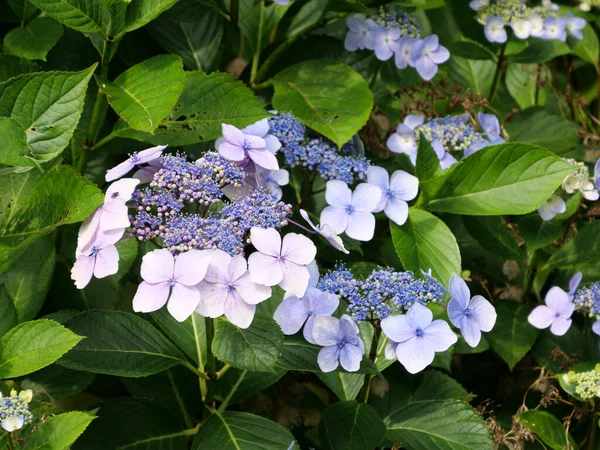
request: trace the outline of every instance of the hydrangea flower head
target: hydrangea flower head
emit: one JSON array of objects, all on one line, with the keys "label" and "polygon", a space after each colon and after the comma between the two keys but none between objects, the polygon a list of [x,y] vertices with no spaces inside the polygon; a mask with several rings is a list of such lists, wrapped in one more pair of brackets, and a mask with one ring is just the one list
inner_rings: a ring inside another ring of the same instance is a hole
[{"label": "hydrangea flower head", "polygon": [[570,12],[568,12],[566,18],[566,27],[570,35],[578,39],[583,39],[583,34],[581,31],[586,25],[586,21],[583,19],[575,16]]},{"label": "hydrangea flower head", "polygon": [[487,332],[491,331],[495,324],[497,315],[494,308],[488,300],[481,296],[477,295],[471,298],[469,288],[463,279],[458,274],[453,274],[450,280],[450,293],[452,297],[448,304],[448,313],[451,323],[455,326],[460,329],[463,336],[468,345],[475,348],[479,343],[481,339],[481,331]]},{"label": "hydrangea flower head", "polygon": [[130,155],[128,159],[108,171],[105,176],[105,181],[110,182],[120,178],[129,172],[134,168],[143,164],[150,163],[158,159],[167,146],[156,146]]},{"label": "hydrangea flower head", "polygon": [[30,390],[23,390],[17,395],[16,390],[12,390],[9,396],[4,397],[0,392],[0,424],[5,431],[10,432],[15,431],[32,422],[33,416],[29,409],[29,404],[32,400],[33,396],[33,392]]},{"label": "hydrangea flower head", "polygon": [[139,286],[133,300],[133,309],[137,312],[152,312],[158,310],[168,302],[167,308],[170,314],[179,322],[185,321],[196,309],[200,301],[200,293],[196,286],[204,279],[210,262],[212,254],[208,251],[190,250],[175,257],[166,249],[159,249],[146,254],[142,260],[141,275],[144,280]]},{"label": "hydrangea flower head", "polygon": [[403,225],[406,221],[408,217],[408,206],[407,201],[413,200],[417,196],[419,183],[418,178],[402,170],[395,171],[390,178],[388,171],[380,167],[371,166],[367,172],[367,177],[368,183],[379,187],[382,192],[381,198],[373,213],[384,211],[387,217],[399,225]]},{"label": "hydrangea flower head", "polygon": [[323,372],[333,372],[340,364],[347,372],[356,372],[360,367],[360,363],[364,354],[364,344],[359,335],[359,328],[349,316],[345,315],[340,319],[323,315],[315,316],[313,326],[312,335],[314,342],[323,347],[319,352],[317,361],[320,367]]},{"label": "hydrangea flower head", "polygon": [[564,160],[570,165],[574,167],[574,172],[570,175],[566,177],[562,184],[562,187],[565,192],[569,194],[579,191],[586,200],[592,201],[596,201],[600,196],[599,192],[594,183],[590,178],[589,171],[586,165],[571,158],[568,158]]},{"label": "hydrangea flower head", "polygon": [[415,374],[421,371],[433,362],[436,353],[445,351],[457,342],[457,337],[450,328],[447,322],[440,320],[433,320],[433,313],[426,307],[416,302],[405,315],[390,316],[380,322],[384,334],[392,341],[397,344],[395,350],[396,357],[409,373]]},{"label": "hydrangea flower head", "polygon": [[313,332],[314,321],[317,316],[330,316],[335,312],[339,305],[339,299],[337,295],[321,291],[313,287],[309,287],[304,296],[300,298],[292,294],[284,298],[275,311],[273,318],[280,326],[284,334],[289,335],[296,334],[304,324],[303,335],[308,342],[315,344],[312,334]]},{"label": "hydrangea flower head", "polygon": [[376,208],[383,192],[376,186],[368,183],[360,183],[353,192],[343,181],[333,180],[327,182],[325,196],[328,206],[321,213],[320,221],[331,226],[337,235],[344,232],[350,237],[357,240],[368,241],[373,238],[375,226],[375,218],[372,213]]},{"label": "hydrangea flower head", "polygon": [[574,311],[575,306],[568,293],[559,287],[554,286],[547,293],[545,299],[545,305],[539,305],[528,315],[528,320],[531,325],[539,329],[544,329],[550,327],[551,333],[558,336],[562,336],[567,332],[571,325],[572,321],[571,317]]},{"label": "hydrangea flower head", "polygon": [[195,311],[206,317],[219,317],[223,315],[232,323],[241,328],[248,328],[253,320],[257,304],[271,297],[271,288],[251,281],[249,275],[245,258],[241,254],[233,257],[221,250],[213,250],[211,254],[211,258],[206,275],[198,285],[198,289],[200,293],[200,302]]}]

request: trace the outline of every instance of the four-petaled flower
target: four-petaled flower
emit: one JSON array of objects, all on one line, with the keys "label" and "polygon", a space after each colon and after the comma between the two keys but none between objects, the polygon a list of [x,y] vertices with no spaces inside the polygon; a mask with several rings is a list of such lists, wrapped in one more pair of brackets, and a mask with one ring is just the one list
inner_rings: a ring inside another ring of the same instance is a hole
[{"label": "four-petaled flower", "polygon": [[397,28],[387,28],[379,27],[372,33],[373,47],[376,56],[379,60],[384,61],[390,59],[399,48],[399,42],[401,35],[401,31]]},{"label": "four-petaled flower", "polygon": [[354,372],[358,370],[364,353],[364,344],[359,335],[359,329],[355,322],[347,315],[343,315],[341,319],[337,319],[333,317],[322,315],[315,317],[313,326],[312,335],[314,342],[323,347],[318,354],[317,361],[319,366],[323,372],[330,372],[336,369],[340,364],[347,372]]},{"label": "four-petaled flower", "polygon": [[108,171],[105,176],[105,181],[110,182],[122,177],[136,167],[142,164],[150,163],[158,159],[167,146],[156,146],[133,154],[126,160]]},{"label": "four-petaled flower", "polygon": [[443,46],[439,44],[439,39],[437,35],[430,35],[421,40],[421,39],[414,40],[411,47],[411,59],[417,71],[422,78],[427,81],[431,80],[436,74],[438,70],[438,65],[444,63],[449,59],[450,55],[449,51]]},{"label": "four-petaled flower", "polygon": [[413,200],[417,196],[419,183],[418,178],[404,171],[400,170],[395,171],[390,178],[386,169],[372,165],[367,172],[367,177],[368,183],[379,187],[383,193],[379,202],[374,211],[375,213],[384,211],[387,217],[399,225],[403,225],[406,221],[408,217],[408,206],[407,201]]},{"label": "four-petaled flower", "polygon": [[491,15],[487,17],[486,23],[484,27],[484,31],[485,35],[489,42],[504,43],[507,41],[507,33],[504,27],[504,19],[501,17]]},{"label": "four-petaled flower", "polygon": [[294,233],[288,233],[282,240],[278,231],[272,228],[264,229],[253,227],[250,233],[251,242],[258,251],[251,254],[248,260],[250,277],[254,282],[270,286],[279,285],[285,290],[290,292],[299,297],[303,296],[307,289],[310,277],[310,273],[307,267],[314,259],[316,255],[316,248],[310,239],[305,236]]},{"label": "four-petaled flower", "polygon": [[[275,143],[272,138],[266,139],[266,132],[261,136],[257,136],[265,131],[262,121],[247,128],[245,132],[232,125],[222,124],[222,128],[223,138],[218,139],[215,144],[219,153],[225,158],[233,161],[242,162],[248,162],[248,158],[256,165],[269,170],[279,170],[279,166],[274,153],[278,150],[281,145],[277,139],[278,147]],[[268,133],[268,122],[266,122],[266,130]],[[270,146],[266,141],[272,141]]]},{"label": "four-petaled flower", "polygon": [[491,331],[495,324],[497,315],[494,308],[489,301],[480,295],[477,295],[471,298],[469,289],[465,281],[457,273],[451,276],[449,289],[452,297],[448,304],[448,315],[452,324],[461,330],[463,336],[468,345],[475,348],[479,343],[481,339],[481,331],[487,332]]},{"label": "four-petaled flower", "polygon": [[170,314],[178,321],[183,322],[194,312],[200,301],[200,292],[196,286],[204,279],[212,256],[211,251],[203,250],[191,250],[174,257],[168,249],[159,249],[146,254],[142,260],[141,275],[144,280],[139,286],[133,300],[133,309],[137,312],[152,312],[158,310],[168,302],[167,308]]},{"label": "four-petaled flower", "polygon": [[382,193],[377,186],[367,183],[360,183],[353,192],[343,181],[335,180],[327,181],[325,197],[328,205],[321,213],[320,221],[331,226],[336,234],[346,233],[349,237],[361,241],[369,241],[374,237],[375,219],[373,212],[379,203]]},{"label": "four-petaled flower", "polygon": [[352,16],[347,19],[349,30],[346,36],[345,41],[345,48],[349,51],[354,51],[367,48],[372,49],[374,45],[373,38],[373,33],[377,28],[377,24],[371,19],[362,20],[356,16]]},{"label": "four-petaled flower", "polygon": [[116,232],[95,233],[93,239],[81,248],[77,250],[76,260],[71,271],[71,277],[74,281],[77,288],[82,289],[86,287],[94,275],[97,278],[103,278],[117,273],[119,264],[119,254],[114,244],[120,239],[123,233],[121,229]]},{"label": "four-petaled flower", "polygon": [[406,369],[409,373],[416,374],[432,363],[436,352],[445,351],[457,341],[457,337],[450,328],[447,322],[440,320],[433,320],[433,313],[426,307],[416,302],[405,315],[389,316],[381,321],[381,326],[384,333],[390,340],[397,344],[395,349],[398,360]]},{"label": "four-petaled flower", "polygon": [[528,320],[531,325],[539,329],[544,329],[550,327],[551,333],[558,336],[562,336],[567,332],[571,325],[572,321],[571,317],[574,311],[575,306],[570,295],[559,287],[554,286],[547,293],[545,299],[545,305],[539,305],[528,315]]},{"label": "four-petaled flower", "polygon": [[224,314],[229,321],[240,328],[247,328],[253,320],[257,304],[271,297],[271,288],[251,281],[249,275],[245,258],[240,255],[233,257],[221,250],[213,250],[211,254],[211,260],[205,276],[198,286],[200,293],[200,302],[195,310],[201,315],[212,318],[219,317]]},{"label": "four-petaled flower", "polygon": [[313,331],[314,321],[317,316],[331,316],[336,310],[339,305],[339,298],[337,295],[321,291],[313,287],[309,287],[302,298],[292,295],[285,297],[276,310],[273,317],[275,321],[279,324],[284,334],[289,335],[296,334],[304,324],[303,334],[305,339],[309,342],[314,344],[315,342],[312,335]]}]

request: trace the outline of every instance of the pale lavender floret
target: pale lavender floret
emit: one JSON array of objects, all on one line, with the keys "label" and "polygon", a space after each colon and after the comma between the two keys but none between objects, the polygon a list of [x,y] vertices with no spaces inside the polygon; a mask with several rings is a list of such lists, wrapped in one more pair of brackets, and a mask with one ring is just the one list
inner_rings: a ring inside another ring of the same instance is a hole
[{"label": "pale lavender floret", "polygon": [[367,48],[369,49],[373,49],[373,33],[378,27],[376,23],[371,19],[361,20],[361,18],[357,16],[352,16],[347,19],[347,22],[349,29],[345,39],[345,48],[349,51],[354,51]]},{"label": "pale lavender floret", "polygon": [[281,6],[287,6],[290,2],[292,0],[273,0],[274,3]]},{"label": "pale lavender floret", "polygon": [[562,336],[567,332],[571,325],[572,321],[571,317],[574,311],[575,307],[569,294],[559,287],[554,286],[547,293],[545,299],[545,305],[539,305],[528,315],[528,320],[531,325],[539,329],[544,329],[550,327],[551,333],[558,336]]},{"label": "pale lavender floret", "polygon": [[384,211],[387,217],[399,225],[403,225],[406,221],[408,217],[408,206],[407,201],[413,200],[417,196],[419,183],[418,178],[402,170],[395,171],[390,178],[386,169],[372,165],[367,172],[367,177],[368,183],[379,187],[382,192],[381,198],[373,213]]},{"label": "pale lavender floret", "polygon": [[469,4],[470,8],[476,11],[477,11],[483,7],[488,6],[489,4],[489,0],[471,0]]},{"label": "pale lavender floret", "polygon": [[301,215],[304,219],[310,226],[315,231],[322,236],[336,249],[346,254],[350,252],[346,249],[342,240],[335,232],[335,231],[331,226],[326,223],[323,223],[319,225],[315,225],[310,218],[308,214],[305,210],[301,209],[300,212]]},{"label": "pale lavender floret", "polygon": [[570,35],[571,35],[577,39],[583,39],[583,35],[581,31],[586,25],[586,21],[582,18],[576,17],[570,12],[568,12],[565,19],[566,21],[566,27]]},{"label": "pale lavender floret", "polygon": [[448,304],[448,315],[450,320],[453,325],[460,329],[463,336],[468,345],[475,348],[479,343],[481,339],[481,331],[487,332],[491,331],[495,324],[497,316],[494,308],[488,300],[481,296],[477,295],[471,298],[470,291],[465,281],[456,273],[451,276],[449,289],[452,297]]},{"label": "pale lavender floret", "polygon": [[544,30],[543,39],[557,39],[562,41],[566,41],[567,34],[566,29],[567,21],[563,18],[557,18],[550,16],[544,20]]},{"label": "pale lavender floret", "polygon": [[392,57],[399,47],[399,42],[402,32],[397,28],[386,28],[381,26],[372,32],[373,38],[373,47],[377,60],[386,61]]},{"label": "pale lavender floret", "polygon": [[421,40],[421,39],[414,40],[411,47],[411,58],[417,71],[422,78],[427,81],[431,80],[436,74],[438,70],[438,65],[444,63],[449,59],[450,55],[449,51],[443,46],[439,44],[439,39],[437,35],[430,35]]},{"label": "pale lavender floret", "polygon": [[592,326],[592,330],[595,334],[600,336],[600,320],[596,320]]},{"label": "pale lavender floret", "polygon": [[264,188],[278,201],[282,199],[283,193],[281,186],[289,185],[289,173],[286,169],[272,170],[268,170],[257,167],[255,173],[255,178],[257,187]]},{"label": "pale lavender floret", "polygon": [[304,324],[303,335],[308,342],[315,344],[312,334],[315,317],[320,316],[330,316],[335,312],[339,305],[339,298],[337,295],[321,291],[313,287],[309,287],[304,295],[300,298],[294,295],[290,295],[284,298],[275,311],[273,318],[280,326],[284,334],[289,335],[296,334]]},{"label": "pale lavender floret", "polygon": [[153,181],[155,175],[162,167],[162,163],[160,157],[158,159],[151,161],[146,165],[142,166],[134,173],[133,178],[138,179],[141,184],[147,184]]},{"label": "pale lavender floret", "polygon": [[406,154],[410,157],[414,157],[415,161],[418,146],[413,128],[412,128],[404,123],[398,125],[395,132],[389,137],[386,143],[387,147],[394,153],[402,153]]},{"label": "pale lavender floret", "polygon": [[179,322],[185,321],[194,312],[200,301],[200,294],[197,286],[205,277],[212,255],[211,251],[191,250],[174,257],[168,249],[159,249],[146,254],[142,260],[141,275],[144,280],[139,286],[133,300],[133,310],[137,312],[152,312],[161,308],[168,302],[167,308],[170,314]]},{"label": "pale lavender floret", "polygon": [[583,274],[582,272],[578,272],[574,274],[570,280],[569,285],[569,291],[568,293],[572,301],[578,288],[583,278]]},{"label": "pale lavender floret", "polygon": [[382,194],[381,190],[377,186],[367,183],[360,183],[353,192],[344,182],[336,180],[327,181],[325,197],[328,205],[321,213],[320,221],[331,226],[336,234],[346,233],[351,238],[362,241],[369,241],[374,237],[375,219],[373,212],[378,204]]},{"label": "pale lavender floret", "polygon": [[481,127],[490,141],[497,141],[500,137],[501,132],[499,123],[498,119],[495,115],[491,114],[485,114],[480,112],[478,115],[479,122]]},{"label": "pale lavender floret", "polygon": [[[454,164],[458,162],[454,156],[450,153],[446,151],[441,141],[435,138],[431,143],[431,145],[434,150],[440,161],[440,166],[442,169],[446,169],[450,167]],[[413,161],[411,158],[411,162],[416,165],[416,153]]]},{"label": "pale lavender floret", "polygon": [[447,322],[440,320],[433,320],[433,313],[426,307],[416,302],[408,311],[406,315],[389,316],[381,321],[381,326],[384,333],[390,340],[396,343],[396,356],[401,364],[405,367],[408,372],[414,374],[420,372],[433,362],[436,352],[443,352],[456,343],[457,337],[450,328]]},{"label": "pale lavender floret", "polygon": [[594,182],[596,189],[600,190],[600,158],[596,161],[594,169]]},{"label": "pale lavender floret", "polygon": [[74,281],[77,288],[82,289],[86,287],[94,275],[97,278],[103,278],[115,274],[118,270],[119,254],[115,246],[123,234],[123,230],[115,230],[107,232],[102,232],[97,230],[90,241],[77,250],[76,260],[71,271],[71,277]]},{"label": "pale lavender floret", "polygon": [[355,322],[348,316],[344,315],[340,320],[333,317],[321,315],[314,318],[312,337],[315,343],[323,347],[319,352],[317,361],[320,367],[323,372],[333,372],[340,364],[347,372],[356,372],[360,367],[360,363],[364,354],[364,344],[359,335],[359,329]]},{"label": "pale lavender floret", "polygon": [[545,32],[544,27],[544,20],[537,12],[529,15],[529,21],[532,26],[530,36],[535,37],[542,38]]},{"label": "pale lavender floret", "polygon": [[249,275],[245,258],[241,254],[233,257],[221,250],[213,250],[211,254],[211,260],[205,277],[197,286],[200,293],[200,301],[195,311],[205,317],[215,318],[224,315],[233,324],[241,328],[248,328],[252,322],[255,314],[257,304],[271,297],[271,288],[251,281]]},{"label": "pale lavender floret", "polygon": [[413,44],[415,40],[407,36],[405,36],[400,39],[398,43],[398,47],[395,52],[395,64],[398,69],[404,69],[408,67],[414,67],[414,62],[412,56],[412,50]]},{"label": "pale lavender floret", "polygon": [[[232,125],[226,124],[222,124],[223,138],[218,139],[215,144],[219,153],[222,156],[232,161],[243,163],[251,160],[257,165],[269,170],[278,170],[279,166],[273,150],[276,146],[273,142],[269,147],[265,134],[263,139],[263,137],[250,133],[255,133],[259,134],[264,131],[264,126],[257,125],[248,131],[248,126],[245,132]],[[268,133],[268,122],[265,118],[264,122]],[[272,136],[278,142],[276,138]]]},{"label": "pale lavender floret", "polygon": [[556,215],[564,213],[566,210],[566,203],[560,196],[556,195],[552,195],[543,205],[538,208],[538,212],[543,220],[546,221],[552,220]]},{"label": "pale lavender floret", "polygon": [[507,33],[505,27],[504,20],[502,17],[489,15],[487,18],[486,23],[484,27],[484,31],[485,35],[489,42],[504,43],[507,41]]},{"label": "pale lavender floret", "polygon": [[253,227],[250,233],[251,242],[258,251],[251,254],[248,260],[250,277],[252,281],[269,286],[279,285],[285,290],[299,297],[303,296],[307,289],[310,277],[310,273],[307,267],[314,259],[316,255],[316,248],[310,239],[305,236],[294,233],[288,233],[282,240],[278,231],[272,228],[264,229]]},{"label": "pale lavender floret", "polygon": [[105,180],[108,182],[113,181],[123,176],[139,165],[149,163],[159,158],[164,150],[168,146],[164,145],[165,146],[157,146],[133,154],[125,161],[106,172]]}]

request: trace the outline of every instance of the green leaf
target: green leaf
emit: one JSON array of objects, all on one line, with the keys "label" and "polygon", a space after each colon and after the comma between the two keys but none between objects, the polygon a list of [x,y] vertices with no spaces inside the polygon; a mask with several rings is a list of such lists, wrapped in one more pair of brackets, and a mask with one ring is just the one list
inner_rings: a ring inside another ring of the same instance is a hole
[{"label": "green leaf", "polygon": [[48,161],[58,156],[67,146],[74,132],[82,112],[87,85],[96,65],[79,72],[45,72],[25,74],[10,79],[0,84],[0,116],[13,118],[26,130],[28,146],[32,156],[40,161]]},{"label": "green leaf", "polygon": [[433,276],[446,286],[453,273],[461,273],[461,255],[455,237],[446,225],[440,219],[426,211],[410,207],[408,221],[400,227],[390,222],[392,238],[396,251],[405,269],[420,275],[420,270],[427,271],[431,268]]},{"label": "green leaf", "polygon": [[452,56],[456,58],[456,56],[470,60],[495,60],[496,58],[495,54],[487,47],[476,41],[466,39],[453,42],[451,46],[450,45]]},{"label": "green leaf", "polygon": [[11,221],[18,209],[24,205],[26,199],[32,192],[43,175],[41,171],[37,170],[26,170],[25,172],[17,171],[0,175],[0,183],[3,188],[0,192],[0,231],[4,229],[7,223]]},{"label": "green leaf", "polygon": [[597,343],[592,340],[586,338],[582,332],[573,324],[565,335],[561,336],[555,336],[548,330],[542,330],[533,348],[532,353],[536,360],[547,370],[556,374],[567,371],[572,368],[574,361],[589,361],[598,360],[599,357]]},{"label": "green leaf", "polygon": [[524,240],[529,250],[535,250],[550,245],[562,236],[562,227],[561,223],[555,220],[545,221],[536,213],[532,214],[524,217],[518,222],[519,233]]},{"label": "green leaf", "polygon": [[307,126],[329,138],[340,148],[352,138],[368,120],[373,104],[373,96],[365,79],[345,64],[327,60],[311,60],[289,67],[276,75],[272,80],[275,88],[273,99],[273,107],[280,111],[290,111]]},{"label": "green leaf", "polygon": [[251,396],[264,390],[275,383],[284,376],[287,371],[276,366],[275,372],[250,372],[246,370],[240,370],[232,368],[227,371],[223,377],[219,381],[218,388],[222,398],[225,398],[232,394],[227,404],[232,405],[240,402]]},{"label": "green leaf", "polygon": [[0,83],[22,74],[40,71],[39,65],[31,61],[11,55],[0,55]]},{"label": "green leaf", "polygon": [[459,383],[449,376],[436,370],[427,370],[424,374],[421,382],[409,400],[412,403],[430,400],[447,400],[456,399],[468,402],[473,399],[473,395],[468,393]]},{"label": "green leaf", "polygon": [[152,36],[167,52],[179,55],[188,69],[210,71],[219,53],[219,48],[225,29],[225,20],[214,11],[207,10],[206,6],[193,0],[181,1],[168,11],[148,24],[147,28]]},{"label": "green leaf", "polygon": [[259,416],[241,412],[223,412],[215,411],[201,427],[192,445],[192,450],[216,449],[223,450],[288,450],[295,439],[289,431],[274,422]]},{"label": "green leaf", "polygon": [[109,280],[117,290],[120,282],[127,273],[128,273],[136,259],[138,251],[138,241],[134,238],[127,238],[119,241],[115,245],[119,254],[119,263],[118,272],[110,277]]},{"label": "green leaf", "polygon": [[448,62],[448,75],[450,80],[470,89],[475,93],[486,97],[490,95],[496,65],[493,61],[485,60],[477,60],[467,59],[453,55]]},{"label": "green leaf", "polygon": [[527,318],[532,308],[513,301],[502,301],[495,304],[497,315],[496,325],[493,329],[487,336],[487,340],[494,351],[506,362],[511,370],[528,352],[536,341],[539,331],[528,323]]},{"label": "green leaf", "polygon": [[18,324],[18,319],[17,312],[13,303],[4,286],[5,285],[0,284],[0,337],[10,330]]},{"label": "green leaf", "polygon": [[91,384],[95,377],[95,374],[67,369],[57,364],[53,364],[22,378],[19,382],[22,389],[31,389],[35,392],[43,393],[48,395],[54,400],[66,399],[82,392]]},{"label": "green leaf", "polygon": [[104,18],[104,6],[101,1],[93,0],[31,0],[32,3],[51,17],[63,24],[80,32],[88,33],[101,32]]},{"label": "green leaf", "polygon": [[103,402],[99,405],[98,416],[73,446],[72,450],[105,450],[109,449],[162,450],[178,450],[186,448],[188,437],[176,419],[166,410],[154,401],[141,398],[131,399],[114,399]]},{"label": "green leaf", "polygon": [[600,258],[600,240],[598,236],[600,232],[600,221],[594,221],[580,228],[578,234],[564,245],[559,251],[552,255],[548,262],[539,270],[545,270],[549,268],[555,268],[575,270],[584,269],[588,267]]},{"label": "green leaf", "polygon": [[94,416],[83,412],[74,411],[60,414],[42,422],[30,438],[26,442],[23,448],[25,450],[64,450],[70,447],[75,441],[86,429],[95,418]]},{"label": "green leaf", "polygon": [[240,3],[240,15],[239,26],[240,32],[244,40],[245,46],[242,56],[251,61],[257,51],[262,52],[269,44],[271,37],[276,30],[281,20],[287,9],[280,5],[274,4],[265,6],[257,2],[245,2],[249,7],[244,9],[244,2]]},{"label": "green leaf", "polygon": [[[98,205],[102,203],[104,197],[101,191],[91,183],[79,175],[71,167],[61,166],[48,171],[34,187],[28,184],[29,177],[11,177],[11,187],[8,191],[8,197],[1,202],[13,206],[9,209],[4,208],[7,220],[0,229],[0,273],[4,272],[25,250],[32,243],[40,237],[51,232],[60,225],[80,222],[90,215]],[[19,187],[24,187],[27,192],[18,191]]]},{"label": "green leaf", "polygon": [[[565,429],[561,422],[553,415],[545,411],[533,410],[522,412],[518,417],[520,423],[534,432],[539,437],[542,442],[554,450],[562,450],[566,448],[577,450],[578,447],[571,435]],[[568,436],[568,445],[565,437]]]},{"label": "green leaf", "polygon": [[34,6],[33,6],[29,0],[8,0],[8,3],[12,9],[21,21],[27,21],[38,9]]},{"label": "green leaf", "polygon": [[133,31],[147,24],[177,3],[177,0],[133,0],[125,5],[119,6],[120,10],[119,13],[124,15],[124,19],[121,27],[116,28],[116,34],[122,34]]},{"label": "green leaf", "polygon": [[564,55],[571,52],[567,44],[556,39],[549,40],[537,39],[532,39],[527,47],[519,53],[510,57],[510,61],[513,63],[532,64],[543,63],[551,60],[558,56]]},{"label": "green leaf", "polygon": [[598,62],[600,59],[600,45],[598,37],[591,24],[587,23],[585,27],[582,31],[583,35],[583,39],[577,39],[569,36],[568,44],[574,54],[595,66],[598,71]]},{"label": "green leaf", "polygon": [[193,314],[183,322],[175,321],[165,307],[150,314],[153,321],[163,333],[173,341],[178,347],[184,351],[187,356],[197,364],[205,364],[207,359],[207,350],[205,318],[198,314]]},{"label": "green leaf", "polygon": [[0,117],[0,134],[3,138],[3,151],[0,155],[0,164],[11,166],[36,167],[37,164],[35,160],[29,156],[29,149],[27,143],[27,137],[24,128],[14,119],[4,117]]},{"label": "green leaf", "polygon": [[14,28],[5,35],[3,42],[5,53],[15,55],[30,60],[41,60],[46,61],[46,55],[54,46],[58,41],[62,35],[63,29],[61,25],[53,19],[48,17],[40,17],[28,23],[23,27]]},{"label": "green leaf", "polygon": [[485,249],[491,252],[495,255],[504,257],[505,259],[518,260],[523,259],[523,253],[519,247],[512,233],[506,226],[501,218],[497,216],[467,216],[463,218],[463,222],[467,230],[471,235]]},{"label": "green leaf", "polygon": [[417,157],[415,171],[420,182],[427,181],[440,173],[441,171],[440,163],[436,153],[431,144],[422,133],[420,133],[419,144],[417,151]]},{"label": "green leaf", "polygon": [[[538,69],[539,65],[514,64],[510,64],[507,68],[505,81],[507,89],[512,97],[522,109],[546,104],[549,89],[544,85],[538,86],[538,70],[540,70],[540,78],[551,81],[551,71],[545,66]],[[513,138],[512,141],[523,142],[528,142],[522,140]],[[538,97],[536,103],[536,91]],[[517,123],[520,121],[513,121]]]},{"label": "green leaf", "polygon": [[60,360],[58,364],[71,369],[128,377],[139,377],[151,375],[167,369],[175,365],[185,363],[184,357],[175,346],[148,322],[130,313],[115,311],[92,310],[83,312],[68,321],[67,326],[73,331],[87,337],[82,342]]},{"label": "green leaf", "polygon": [[0,338],[0,379],[18,377],[39,370],[53,363],[76,345],[82,338],[54,321],[48,320],[37,320],[23,323],[12,329]]},{"label": "green leaf", "polygon": [[558,154],[562,154],[579,144],[579,139],[576,134],[578,126],[560,115],[551,114],[544,110],[533,109],[521,113],[517,116],[518,120],[514,120],[506,124],[506,129],[510,136],[512,141],[517,142],[538,145]]},{"label": "green leaf", "polygon": [[228,74],[215,72],[209,75],[198,71],[192,71],[185,74],[185,87],[177,103],[166,119],[161,122],[153,135],[136,131],[128,127],[124,121],[120,121],[116,124],[113,134],[120,137],[127,137],[159,145],[167,144],[176,146],[187,145],[213,140],[221,136],[222,132],[222,122],[242,128],[268,116],[258,100],[251,91],[242,82],[236,81]]},{"label": "green leaf", "polygon": [[223,319],[215,319],[215,333],[212,345],[212,351],[218,359],[235,367],[249,371],[270,372],[275,371],[275,364],[283,348],[283,333],[274,320],[263,317],[255,317],[249,328],[245,329],[240,328]]},{"label": "green leaf", "polygon": [[333,392],[341,401],[354,400],[359,393],[365,381],[365,375],[363,374],[339,372],[321,373],[317,373],[317,375],[322,382],[333,391]]},{"label": "green leaf", "polygon": [[44,236],[33,243],[24,254],[20,256],[10,268],[0,275],[0,284],[4,284],[18,315],[19,323],[34,319],[40,311],[51,283],[54,270],[56,255],[53,241],[50,236]]},{"label": "green leaf", "polygon": [[128,124],[132,129],[152,133],[159,125],[160,121],[167,116],[177,101],[183,89],[185,77],[181,59],[175,55],[158,55],[132,67],[117,77],[113,82],[97,77],[98,86],[106,95],[108,101],[112,107]]},{"label": "green leaf", "polygon": [[469,156],[447,170],[445,174],[422,184],[422,189],[430,200],[428,210],[469,215],[490,215],[525,214],[534,211],[546,201],[572,170],[562,159],[545,149],[531,145],[511,143],[487,147]]},{"label": "green leaf", "polygon": [[357,450],[372,449],[378,446],[386,432],[386,427],[375,409],[370,405],[352,400],[334,403],[323,411],[320,429],[321,439],[326,449],[337,450]]}]

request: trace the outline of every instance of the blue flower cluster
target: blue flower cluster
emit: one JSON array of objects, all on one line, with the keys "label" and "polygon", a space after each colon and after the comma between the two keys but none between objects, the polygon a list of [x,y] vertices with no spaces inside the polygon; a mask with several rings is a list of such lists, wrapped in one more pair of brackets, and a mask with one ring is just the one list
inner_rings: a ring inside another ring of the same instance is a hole
[{"label": "blue flower cluster", "polygon": [[10,397],[2,397],[0,393],[0,422],[4,422],[7,418],[15,417],[22,419],[21,426],[17,427],[20,428],[33,420],[33,415],[29,410],[29,406],[27,401],[13,391]]},{"label": "blue flower cluster", "polygon": [[369,162],[364,156],[353,156],[353,143],[346,143],[340,152],[334,144],[317,135],[309,130],[290,113],[283,113],[269,119],[270,133],[279,139],[282,144],[281,150],[285,156],[286,162],[290,167],[305,167],[309,170],[317,170],[321,177],[326,180],[339,180],[349,184],[353,183],[357,179],[362,180],[366,179],[366,172],[369,167]]},{"label": "blue flower cluster", "polygon": [[600,317],[600,282],[595,282],[589,286],[581,288],[576,292],[573,301],[579,308],[584,308],[588,310],[590,316],[595,317]]},{"label": "blue flower cluster", "polygon": [[473,144],[484,141],[486,137],[481,133],[476,131],[469,120],[468,115],[453,116],[449,115],[448,116],[439,118],[431,118],[421,125],[415,128],[416,134],[422,133],[430,143],[436,140],[440,141],[447,152],[454,152],[467,150],[473,146]]},{"label": "blue flower cluster", "polygon": [[338,295],[349,303],[348,312],[357,322],[369,319],[384,319],[390,315],[393,310],[406,311],[415,303],[425,304],[442,300],[444,296],[443,289],[440,284],[426,279],[417,279],[411,271],[397,272],[390,268],[374,270],[365,280],[358,280],[344,265],[340,264],[333,270],[324,275],[319,281],[318,289]]},{"label": "blue flower cluster", "polygon": [[[138,188],[132,196],[135,212],[130,216],[131,228],[131,235],[141,241],[159,239],[164,246],[173,252],[185,252],[192,249],[207,249],[218,248],[232,255],[241,253],[245,244],[246,235],[252,227],[269,228],[280,228],[287,225],[286,217],[291,214],[291,205],[280,202],[274,196],[262,189],[258,189],[227,203],[224,199],[223,187],[239,187],[244,184],[245,174],[243,168],[215,153],[208,153],[194,163],[187,161],[185,157],[167,155],[159,159],[160,166],[156,171],[150,184],[144,188]],[[221,202],[225,204],[220,208],[210,206]]]}]

